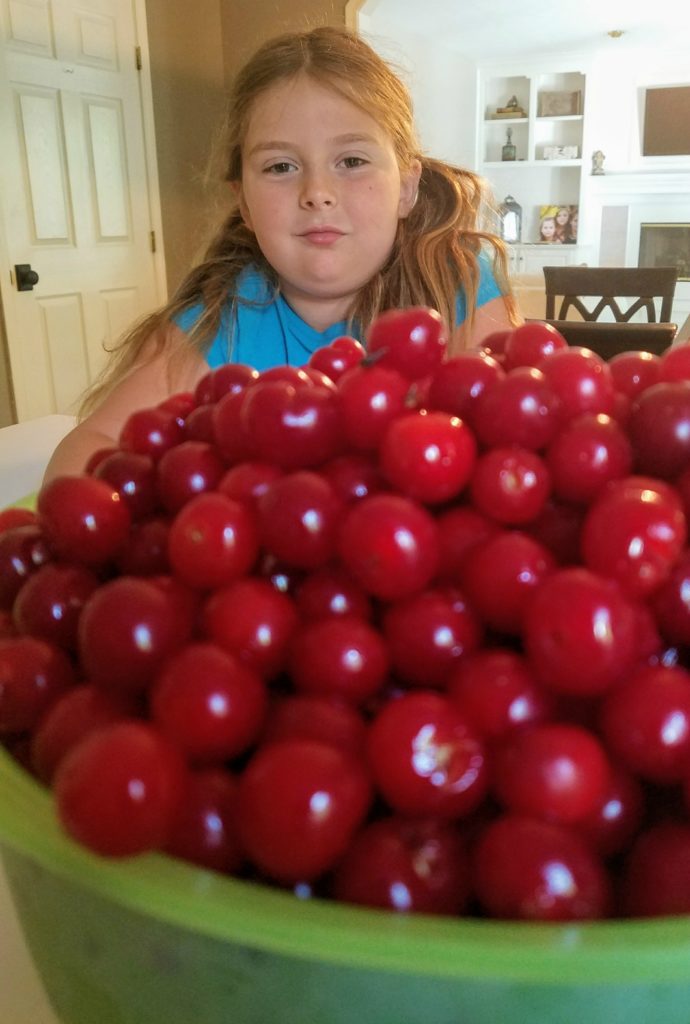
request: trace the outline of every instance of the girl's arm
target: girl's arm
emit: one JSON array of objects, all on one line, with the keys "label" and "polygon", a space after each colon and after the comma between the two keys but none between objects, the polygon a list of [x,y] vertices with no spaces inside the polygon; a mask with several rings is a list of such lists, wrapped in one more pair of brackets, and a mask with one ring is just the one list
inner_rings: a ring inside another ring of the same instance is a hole
[{"label": "girl's arm", "polygon": [[451,352],[459,352],[474,348],[481,347],[483,340],[490,334],[496,331],[512,329],[515,325],[510,319],[509,313],[503,298],[497,297],[477,307],[471,329],[466,321],[458,326],[454,332],[450,348]]},{"label": "girl's arm", "polygon": [[180,361],[179,369],[171,377],[170,356],[168,348],[138,365],[109,392],[99,406],[74,428],[58,445],[49,462],[44,477],[44,483],[56,476],[82,472],[91,455],[100,448],[115,447],[121,430],[130,414],[138,410],[156,405],[175,392],[193,390],[197,382],[208,370],[208,365],[198,352],[191,352]]}]

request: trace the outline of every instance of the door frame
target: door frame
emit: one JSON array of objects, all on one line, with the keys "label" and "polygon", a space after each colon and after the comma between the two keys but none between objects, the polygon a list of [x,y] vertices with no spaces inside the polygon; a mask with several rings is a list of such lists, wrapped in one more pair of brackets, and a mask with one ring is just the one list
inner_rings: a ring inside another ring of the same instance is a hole
[{"label": "door frame", "polygon": [[[139,78],[146,172],[146,182],[151,229],[154,233],[155,250],[152,254],[155,280],[159,303],[167,301],[167,287],[162,215],[160,196],[149,44],[146,14],[146,0],[129,0],[133,10],[137,41],[141,64]],[[4,311],[5,305],[12,300],[15,287],[14,270],[10,260],[10,250],[5,221],[0,208],[0,398],[2,398],[3,367],[7,366],[7,380],[13,422],[16,422],[16,412],[9,354],[9,342]],[[134,52],[130,59],[137,59]]]}]

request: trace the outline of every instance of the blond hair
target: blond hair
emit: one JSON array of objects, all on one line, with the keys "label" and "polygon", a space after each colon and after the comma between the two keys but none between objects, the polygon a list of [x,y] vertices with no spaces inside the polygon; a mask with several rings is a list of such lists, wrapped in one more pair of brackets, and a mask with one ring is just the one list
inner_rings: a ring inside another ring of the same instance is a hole
[{"label": "blond hair", "polygon": [[[494,251],[494,270],[511,312],[515,309],[507,282],[505,247],[495,235],[480,226],[489,203],[482,180],[473,173],[421,154],[415,131],[410,94],[399,75],[368,44],[347,29],[327,26],[280,35],[261,46],[238,74],[229,102],[224,131],[226,143],[225,180],[240,183],[242,175],[242,150],[256,98],[277,83],[304,74],[346,98],[375,119],[391,137],[401,172],[409,170],[418,159],[422,167],[417,198],[408,217],[400,220],[393,248],[385,265],[360,291],[349,314],[350,326],[357,322],[362,333],[383,310],[413,305],[430,305],[440,312],[451,329],[455,326],[456,293],[461,287],[465,294],[468,323],[473,320],[479,276],[478,255],[487,243]],[[192,269],[166,305],[137,324],[116,347],[113,359],[87,396],[83,410],[91,409],[106,392],[145,356],[155,356],[169,346],[172,364],[176,356],[168,327],[178,313],[201,300],[204,313],[184,338],[185,350],[192,344],[202,353],[208,349],[220,325],[221,316],[229,301],[236,304],[235,281],[248,264],[256,265],[279,294],[279,280],[241,217],[237,199],[233,197],[226,217],[200,262]]]}]

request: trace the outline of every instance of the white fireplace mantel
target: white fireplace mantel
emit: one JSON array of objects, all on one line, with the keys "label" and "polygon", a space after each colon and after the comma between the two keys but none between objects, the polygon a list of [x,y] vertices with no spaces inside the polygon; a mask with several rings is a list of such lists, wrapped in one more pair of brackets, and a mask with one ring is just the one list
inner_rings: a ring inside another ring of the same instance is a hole
[{"label": "white fireplace mantel", "polygon": [[[587,184],[587,224],[591,239],[598,240],[599,264],[611,266],[637,266],[639,259],[641,228],[643,224],[690,224],[690,166],[678,168],[677,164],[673,167],[656,166],[640,169],[609,171],[600,176],[591,175]],[[690,313],[690,282],[682,280],[677,283],[672,316],[675,322],[683,324]]]}]

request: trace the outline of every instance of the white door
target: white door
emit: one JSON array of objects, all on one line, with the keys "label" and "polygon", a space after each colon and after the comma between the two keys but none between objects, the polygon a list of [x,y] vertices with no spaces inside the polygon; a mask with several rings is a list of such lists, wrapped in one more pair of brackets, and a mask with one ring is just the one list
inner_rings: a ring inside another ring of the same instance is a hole
[{"label": "white door", "polygon": [[[0,48],[0,220],[1,292],[18,420],[59,412],[73,412],[79,395],[103,366],[106,348],[133,320],[162,302],[160,264],[153,255],[152,232],[158,203],[155,168],[147,158],[144,131],[145,97],[137,64],[137,0],[0,0],[2,36]],[[33,289],[21,290],[16,265],[30,266],[39,278]]]}]

